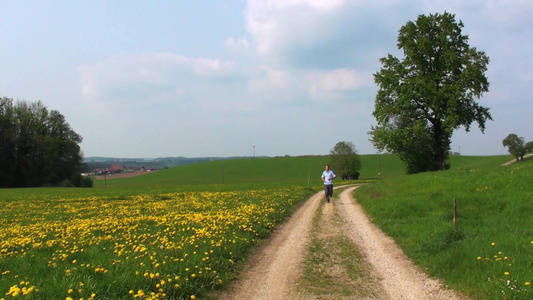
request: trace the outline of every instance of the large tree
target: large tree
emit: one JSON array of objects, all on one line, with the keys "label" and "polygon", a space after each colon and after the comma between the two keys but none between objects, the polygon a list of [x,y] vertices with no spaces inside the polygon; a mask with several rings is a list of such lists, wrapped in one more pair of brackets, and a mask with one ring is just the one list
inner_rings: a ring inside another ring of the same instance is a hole
[{"label": "large tree", "polygon": [[526,153],[533,152],[533,142],[525,143],[524,137],[519,137],[515,134],[509,134],[502,142],[503,146],[508,148],[508,152],[512,155],[515,156],[517,161],[523,160]]},{"label": "large tree", "polygon": [[378,90],[373,114],[377,121],[377,125],[372,127],[370,133],[374,146],[381,151],[385,149],[398,155],[406,165],[408,173],[447,169],[449,156],[452,132],[462,126],[468,132],[472,123],[477,122],[481,131],[485,130],[485,122],[492,119],[488,108],[479,105],[475,102],[484,92],[488,92],[489,84],[485,74],[489,60],[485,53],[469,46],[467,35],[462,34],[463,23],[455,21],[455,15],[446,12],[442,14],[420,15],[415,22],[410,21],[399,30],[397,47],[404,52],[403,60],[390,55],[381,59],[382,69],[374,75]]},{"label": "large tree", "polygon": [[361,170],[361,162],[359,157],[356,152],[354,144],[350,142],[341,141],[336,144],[333,149],[330,150],[331,167],[337,175],[339,175],[344,179],[358,179],[359,173],[360,168]]},{"label": "large tree", "polygon": [[14,114],[13,103],[12,99],[6,98],[0,98],[0,187],[5,187],[10,185],[10,183],[15,181],[16,161],[16,140],[15,135],[16,127]]},{"label": "large tree", "polygon": [[47,184],[56,185],[63,181],[78,177],[83,158],[79,144],[82,140],[81,136],[74,132],[61,113],[55,110],[49,111],[40,101],[32,103],[21,101],[14,103],[12,99],[2,98],[0,102],[0,187],[17,187],[40,186]]}]

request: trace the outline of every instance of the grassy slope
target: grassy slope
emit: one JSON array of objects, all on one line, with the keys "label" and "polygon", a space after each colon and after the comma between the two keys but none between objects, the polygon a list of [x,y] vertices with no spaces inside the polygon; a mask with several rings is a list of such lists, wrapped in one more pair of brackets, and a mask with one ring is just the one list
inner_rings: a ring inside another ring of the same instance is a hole
[{"label": "grassy slope", "polygon": [[[217,184],[272,183],[276,182],[307,185],[309,178],[312,183],[320,182],[320,177],[325,164],[329,162],[329,157],[321,156],[303,156],[301,157],[280,157],[215,161],[181,166],[137,177],[115,179],[109,178],[106,183],[108,187],[160,187],[182,185]],[[393,177],[403,174],[402,165],[396,155],[361,155],[362,164],[361,179],[376,179],[380,162],[382,178]],[[95,182],[95,187],[104,187],[104,181],[100,180]]]},{"label": "grassy slope", "polygon": [[[383,180],[374,182],[366,188],[358,189],[357,195],[375,222],[396,239],[406,252],[432,275],[446,279],[448,284],[477,298],[492,298],[501,295],[502,290],[519,299],[528,292],[524,282],[533,282],[533,243],[532,225],[533,192],[531,181],[533,177],[533,160],[518,166],[501,167],[503,163],[513,159],[510,155],[482,157],[456,156],[451,157],[452,170],[406,176],[401,163],[395,155],[362,155],[361,179],[376,179],[380,167]],[[328,157],[280,157],[206,162],[178,167],[137,177],[120,179],[107,179],[105,189],[103,181],[96,181],[94,189],[50,188],[26,189],[0,189],[0,198],[9,200],[32,197],[58,197],[98,195],[112,195],[120,199],[123,195],[156,193],[171,191],[203,189],[208,184],[211,189],[243,189],[260,186],[265,187],[277,185],[307,185],[309,176],[313,188],[320,188],[321,183],[319,178],[324,166],[329,161]],[[452,198],[457,198],[459,202],[459,230],[457,234],[452,232]],[[495,260],[501,251],[502,260],[508,254],[512,267]],[[506,285],[508,279],[513,281],[510,287]],[[523,294],[514,294],[515,290],[521,290]],[[482,257],[481,265],[476,259]],[[508,271],[511,275],[502,275]],[[498,247],[491,245],[494,241]]]},{"label": "grassy slope", "polygon": [[[530,283],[533,279],[533,191],[530,184],[533,177],[533,160],[504,167],[500,165],[513,158],[509,156],[493,156],[491,157],[457,157],[452,160],[452,169],[448,171],[402,176],[389,180],[376,182],[357,190],[356,195],[375,223],[398,242],[407,254],[411,257],[431,275],[442,278],[455,289],[462,291],[476,299],[532,299],[533,294]],[[453,199],[458,201],[458,232],[453,231]]]},{"label": "grassy slope", "polygon": [[[224,190],[245,189],[253,184],[262,186],[286,184],[307,185],[309,179],[311,187],[319,188],[321,184],[320,177],[325,164],[329,162],[329,158],[324,156],[306,156],[304,157],[288,157],[247,159],[216,161],[181,166],[136,177],[115,179],[111,176],[104,180],[95,180],[95,188],[88,189],[54,188],[0,189],[0,198],[6,200],[36,197],[45,197],[49,198],[100,195],[112,195],[118,198],[129,195],[138,194],[147,194],[171,191],[203,189],[203,185],[216,185],[216,189]],[[361,155],[362,166],[360,179],[367,180],[377,179],[379,169],[383,179],[401,177],[405,175],[401,161],[394,155]],[[452,168],[468,166],[480,167],[502,163],[511,159],[510,155],[498,157],[452,157]],[[337,180],[335,184],[341,184],[341,180]]]}]

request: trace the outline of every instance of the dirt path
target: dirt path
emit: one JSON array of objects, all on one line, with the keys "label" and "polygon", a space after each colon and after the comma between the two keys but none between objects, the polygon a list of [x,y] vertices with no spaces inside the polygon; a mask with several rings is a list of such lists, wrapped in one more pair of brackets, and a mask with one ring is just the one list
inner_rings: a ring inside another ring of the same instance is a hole
[{"label": "dirt path", "polygon": [[[325,204],[323,192],[319,192],[306,201],[284,225],[280,227],[252,258],[237,282],[225,292],[215,297],[221,299],[361,299],[361,294],[350,293],[339,296],[332,288],[328,295],[328,289],[318,295],[314,295],[310,286],[302,286],[301,276],[304,272],[304,260],[308,253],[312,230],[319,230],[313,227],[313,219],[316,213],[321,214],[319,220],[320,239],[327,244],[330,239],[342,235],[352,242],[354,248],[359,250],[364,264],[369,266],[365,280],[345,280],[342,274],[328,274],[338,283],[354,290],[371,288],[363,294],[365,299],[461,299],[452,291],[443,289],[437,281],[429,278],[423,273],[406,257],[398,246],[378,228],[370,222],[363,210],[351,196],[356,186],[345,190],[329,204]],[[341,273],[343,261],[338,257],[327,262],[330,273]],[[372,282],[362,288],[360,281]],[[338,219],[337,224],[332,220],[335,215]],[[336,268],[333,264],[340,264]]]},{"label": "dirt path", "polygon": [[346,190],[342,193],[338,203],[340,213],[344,218],[348,228],[346,232],[352,241],[359,246],[364,256],[371,264],[385,292],[390,299],[459,299],[452,291],[443,289],[437,281],[429,278],[414,265],[392,239],[387,236],[376,226],[370,222],[362,208],[353,199],[352,194],[354,187]]},{"label": "dirt path", "polygon": [[[516,159],[512,159],[514,160],[511,160],[501,165],[503,166],[507,166],[512,164],[518,162]],[[523,159],[524,158],[525,159],[530,157],[533,156],[533,153],[528,154],[524,155]]]},{"label": "dirt path", "polygon": [[224,299],[263,299],[267,300],[282,299],[294,299],[293,295],[295,281],[301,273],[300,272],[301,263],[308,245],[310,231],[313,217],[317,210],[323,197],[323,193],[318,193],[313,196],[300,207],[286,223],[284,223],[250,260],[252,265],[246,267],[245,273],[241,275],[241,279],[236,282],[232,291],[217,298]]}]

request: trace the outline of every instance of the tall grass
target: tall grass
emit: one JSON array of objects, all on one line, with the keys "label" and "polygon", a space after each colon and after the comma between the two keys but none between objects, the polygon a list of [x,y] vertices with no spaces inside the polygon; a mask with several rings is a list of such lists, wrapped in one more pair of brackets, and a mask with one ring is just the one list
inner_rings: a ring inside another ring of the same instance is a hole
[{"label": "tall grass", "polygon": [[[533,189],[531,183],[533,179],[533,160],[505,167],[500,165],[510,158],[505,156],[473,159],[462,157],[452,170],[397,177],[389,180],[377,181],[355,191],[358,200],[369,214],[374,222],[393,238],[416,263],[426,269],[430,275],[444,279],[450,286],[477,299],[533,299],[533,292],[530,285],[533,280]],[[457,199],[457,231],[453,231],[454,207],[454,199]]]}]

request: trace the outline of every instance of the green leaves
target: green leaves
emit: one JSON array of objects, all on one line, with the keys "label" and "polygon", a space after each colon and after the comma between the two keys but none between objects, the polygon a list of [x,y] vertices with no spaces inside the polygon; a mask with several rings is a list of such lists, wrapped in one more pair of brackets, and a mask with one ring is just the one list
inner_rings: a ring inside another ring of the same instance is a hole
[{"label": "green leaves", "polygon": [[82,161],[82,156],[79,144],[82,140],[81,136],[76,133],[65,120],[64,116],[57,111],[49,111],[40,101],[32,103],[21,101],[14,103],[12,99],[2,98],[0,102],[0,187],[14,187],[41,186],[45,184],[57,184],[64,180],[70,179],[72,175],[79,171]]},{"label": "green leaves", "polygon": [[374,75],[378,90],[373,114],[378,124],[369,132],[372,136],[371,140],[378,149],[384,149],[399,154],[412,172],[419,172],[445,169],[451,137],[454,130],[462,126],[468,131],[472,122],[477,122],[483,133],[486,121],[492,119],[488,109],[477,104],[475,100],[488,91],[489,83],[484,74],[487,69],[489,59],[484,52],[468,47],[468,36],[461,34],[463,23],[455,21],[455,15],[446,12],[441,14],[420,15],[415,22],[410,21],[400,29],[398,39],[398,48],[403,50],[405,57],[401,60],[390,55],[381,59],[382,69]]},{"label": "green leaves", "polygon": [[512,155],[516,157],[517,160],[522,159],[523,161],[523,157],[526,153],[530,152],[533,152],[533,142],[529,142],[526,144],[524,139],[523,137],[519,137],[515,134],[509,134],[502,142],[503,146],[508,148],[508,152]]},{"label": "green leaves", "polygon": [[349,177],[354,178],[358,178],[359,172],[361,168],[361,163],[360,159],[355,150],[355,146],[350,142],[340,141],[342,142],[338,142],[330,152],[331,158],[331,167],[335,173],[343,178]]}]

